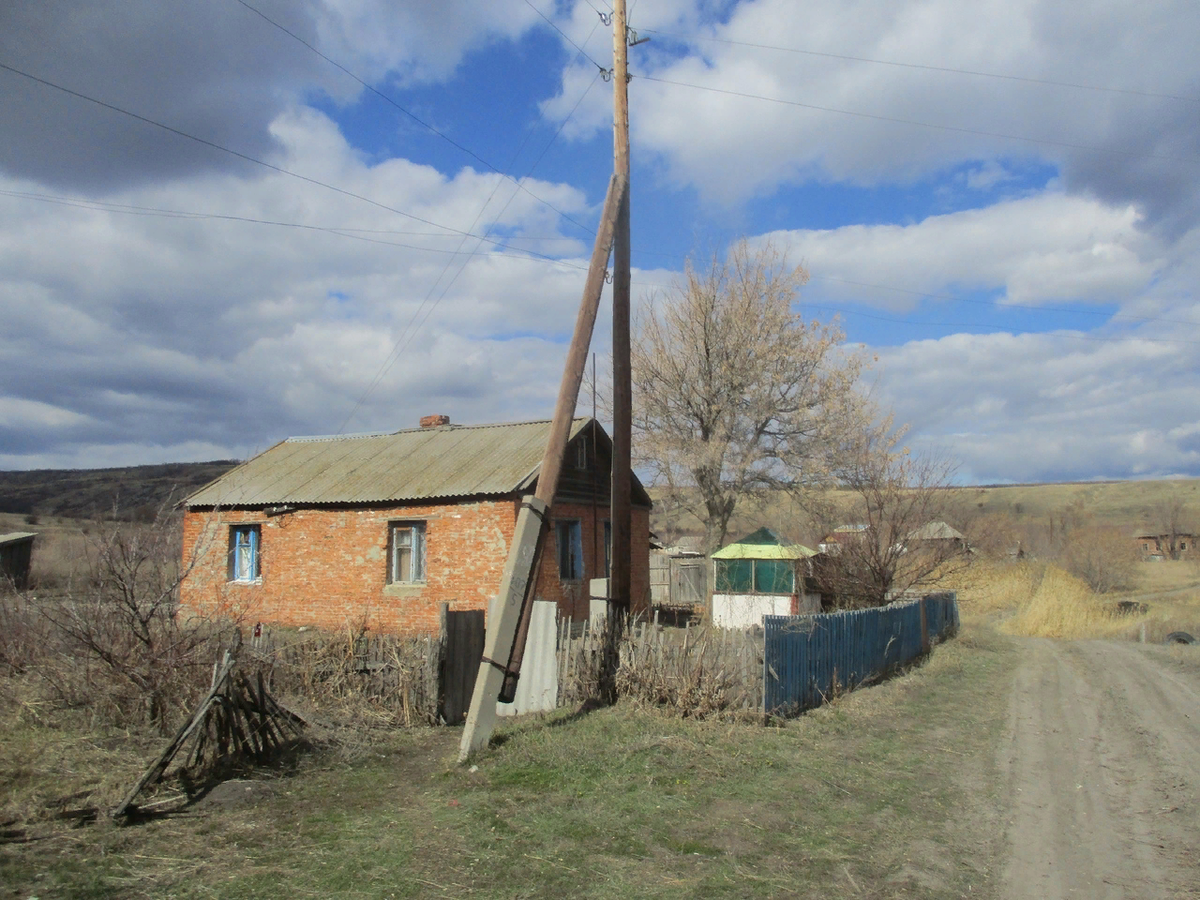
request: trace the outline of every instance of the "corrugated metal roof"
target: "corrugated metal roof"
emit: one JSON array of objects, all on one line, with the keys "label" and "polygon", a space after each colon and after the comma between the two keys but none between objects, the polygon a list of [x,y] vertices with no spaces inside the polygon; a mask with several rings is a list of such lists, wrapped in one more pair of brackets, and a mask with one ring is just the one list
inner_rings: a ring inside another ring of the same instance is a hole
[{"label": "corrugated metal roof", "polygon": [[910,535],[910,539],[915,540],[964,540],[964,535],[943,521],[935,521],[927,524],[917,529]]},{"label": "corrugated metal roof", "polygon": [[38,533],[14,532],[12,533],[0,534],[0,544],[12,542],[17,542],[36,537]]},{"label": "corrugated metal roof", "polygon": [[799,559],[815,556],[816,552],[803,545],[785,543],[770,529],[765,527],[711,554],[712,559]]},{"label": "corrugated metal roof", "polygon": [[[289,438],[222,476],[187,499],[185,506],[250,506],[296,504],[359,503],[509,494],[532,485],[544,453],[551,422],[543,421],[477,426],[444,426],[367,435]],[[576,437],[592,419],[574,419],[569,439]]]}]

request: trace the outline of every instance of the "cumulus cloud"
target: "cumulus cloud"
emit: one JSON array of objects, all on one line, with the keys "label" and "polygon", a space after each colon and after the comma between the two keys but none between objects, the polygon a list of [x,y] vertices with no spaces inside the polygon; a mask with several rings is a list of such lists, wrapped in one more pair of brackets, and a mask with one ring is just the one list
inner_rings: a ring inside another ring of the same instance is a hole
[{"label": "cumulus cloud", "polygon": [[[209,456],[241,456],[289,434],[406,427],[430,411],[447,412],[457,421],[489,421],[544,415],[553,405],[562,359],[587,269],[582,246],[558,232],[558,217],[531,194],[586,219],[593,213],[581,191],[559,183],[528,181],[529,194],[491,174],[464,169],[451,176],[397,158],[369,166],[350,148],[330,121],[310,109],[282,113],[272,126],[283,161],[417,217],[405,217],[278,174],[247,182],[231,174],[210,174],[127,190],[100,203],[47,203],[44,189],[28,182],[0,180],[0,209],[8,225],[0,235],[0,360],[0,464],[25,466],[70,459],[107,459],[137,436],[136,462],[185,447],[210,448]],[[464,236],[490,196],[504,238],[500,246]],[[520,245],[581,251],[558,261],[528,256]]]},{"label": "cumulus cloud", "polygon": [[[814,297],[853,300],[895,310],[912,309],[920,299],[911,292],[935,294],[949,289],[1003,291],[1002,303],[1039,304],[1061,301],[1123,303],[1140,294],[1163,264],[1164,245],[1138,229],[1139,216],[1134,206],[1114,207],[1101,202],[1057,193],[1045,193],[977,209],[935,216],[914,224],[854,225],[831,230],[775,232],[764,236],[789,252],[792,259],[803,260],[814,277],[811,293]],[[863,284],[899,288],[894,292],[859,285]]]},{"label": "cumulus cloud", "polygon": [[1179,474],[1200,475],[1200,449],[1194,437],[1200,428],[1200,344],[1137,337],[1096,339],[1077,332],[1036,334],[957,335],[880,350],[876,392],[897,411],[897,420],[912,423],[916,443],[938,446],[963,463],[960,474],[967,482],[1036,481]]},{"label": "cumulus cloud", "polygon": [[[0,63],[259,159],[281,149],[270,128],[280,113],[310,93],[324,94],[343,102],[358,96],[362,86],[237,1],[201,4],[179,0],[12,0],[0,5]],[[50,185],[101,192],[197,172],[254,170],[243,161],[5,70],[0,70],[0,172]],[[520,35],[538,18],[528,5],[517,1],[457,0],[435,3],[391,3],[380,0],[248,0],[250,5],[369,82],[385,79],[401,85],[447,77],[470,48]]]},{"label": "cumulus cloud", "polygon": [[[802,5],[786,0],[748,0],[716,15],[676,11],[643,27],[663,32],[633,54],[631,96],[631,119],[636,145],[660,156],[669,179],[724,204],[812,178],[869,185],[921,177],[968,161],[1043,160],[1060,166],[1070,192],[1093,194],[1117,206],[1135,203],[1150,223],[1177,234],[1196,222],[1200,204],[1200,120],[1196,116],[1200,76],[1194,53],[1200,26],[1186,0],[1171,0],[1151,6],[1092,2],[1064,4],[1050,0],[994,0],[965,4],[947,0],[820,0]],[[577,117],[576,135],[605,128],[602,97]],[[580,72],[567,71],[563,92],[543,108],[548,115],[560,115]],[[946,69],[995,74],[998,78],[951,72]],[[889,67],[864,60],[912,64]]]}]

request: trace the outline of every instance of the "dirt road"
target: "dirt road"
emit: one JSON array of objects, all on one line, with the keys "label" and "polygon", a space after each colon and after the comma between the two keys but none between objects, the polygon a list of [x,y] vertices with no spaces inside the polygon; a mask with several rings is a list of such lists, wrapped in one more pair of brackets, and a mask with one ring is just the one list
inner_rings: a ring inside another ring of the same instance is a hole
[{"label": "dirt road", "polygon": [[1200,897],[1200,665],[1188,665],[1166,648],[1115,642],[1060,642],[1028,638],[1020,643],[1023,659],[1013,687],[1007,733],[999,754],[1009,812],[1009,855],[1004,867],[1002,895],[1007,898],[1163,898]]}]

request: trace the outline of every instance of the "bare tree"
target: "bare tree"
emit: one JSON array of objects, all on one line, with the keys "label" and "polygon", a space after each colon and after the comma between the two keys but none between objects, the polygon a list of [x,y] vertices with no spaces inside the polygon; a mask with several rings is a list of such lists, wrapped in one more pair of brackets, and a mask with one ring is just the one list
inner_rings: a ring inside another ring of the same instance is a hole
[{"label": "bare tree", "polygon": [[[209,547],[207,532],[189,556],[181,561],[181,525],[179,512],[164,504],[151,524],[121,521],[115,514],[111,521],[101,523],[90,536],[87,575],[67,587],[64,597],[39,601],[39,613],[59,631],[79,655],[101,666],[89,666],[89,689],[106,691],[110,700],[130,714],[141,716],[165,728],[172,713],[184,706],[204,680],[213,660],[213,641],[232,626],[227,622],[182,622],[177,615],[179,585]],[[107,690],[92,682],[106,675]]]},{"label": "bare tree", "polygon": [[[919,587],[929,588],[968,564],[972,553],[965,537],[943,520],[956,505],[952,480],[954,465],[936,454],[914,456],[899,444],[900,435],[890,434],[889,422],[863,432],[857,442],[847,450],[839,471],[839,481],[854,498],[850,508],[856,528],[826,554],[815,559],[815,574],[822,593],[838,608],[851,608],[884,605],[895,595]],[[828,511],[823,517],[828,523],[833,521]]]},{"label": "bare tree", "polygon": [[1166,546],[1162,548],[1171,560],[1178,560],[1180,556],[1180,541],[1190,533],[1189,526],[1185,524],[1186,512],[1182,499],[1177,495],[1173,495],[1159,504],[1156,510],[1160,533],[1165,540]]},{"label": "bare tree", "polygon": [[1096,523],[1089,518],[1079,523],[1064,537],[1061,555],[1062,562],[1071,573],[1084,580],[1095,593],[1105,593],[1130,587],[1136,583],[1136,571],[1139,557],[1135,545],[1124,530]]},{"label": "bare tree", "polygon": [[843,334],[837,327],[806,320],[792,308],[808,274],[769,244],[754,251],[743,241],[734,246],[724,261],[714,257],[704,271],[687,264],[683,278],[645,307],[636,319],[632,345],[635,462],[667,490],[666,503],[689,511],[704,524],[707,550],[716,549],[724,540],[737,504],[779,488],[796,489],[821,481],[828,475],[831,453],[868,420],[863,398],[855,389],[863,364],[859,357],[842,351]]}]

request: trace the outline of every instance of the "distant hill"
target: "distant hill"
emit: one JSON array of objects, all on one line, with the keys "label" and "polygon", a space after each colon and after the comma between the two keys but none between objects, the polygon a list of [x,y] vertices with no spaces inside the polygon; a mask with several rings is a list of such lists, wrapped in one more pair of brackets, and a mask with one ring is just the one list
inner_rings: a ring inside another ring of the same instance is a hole
[{"label": "distant hill", "polygon": [[[1003,516],[1019,527],[1036,523],[1042,525],[1072,507],[1096,522],[1130,531],[1143,527],[1158,527],[1163,515],[1162,508],[1173,500],[1183,504],[1183,523],[1188,530],[1200,529],[1200,478],[1180,479],[974,486],[956,488],[946,511],[947,522],[962,529],[981,516]],[[787,538],[811,543],[819,540],[821,527],[813,521],[782,492],[762,506],[740,505],[729,528],[728,541],[768,525]],[[680,535],[704,533],[702,524],[690,514],[670,508],[661,489],[650,487],[649,492],[656,505],[651,516],[651,530],[670,543]],[[836,492],[826,497],[851,516],[849,509],[854,497],[848,493]]]},{"label": "distant hill", "polygon": [[117,468],[69,470],[37,470],[0,472],[0,513],[53,516],[85,519],[111,516],[115,511],[120,518],[150,520],[163,503],[179,501],[240,463],[232,459],[193,463],[175,463]]}]

